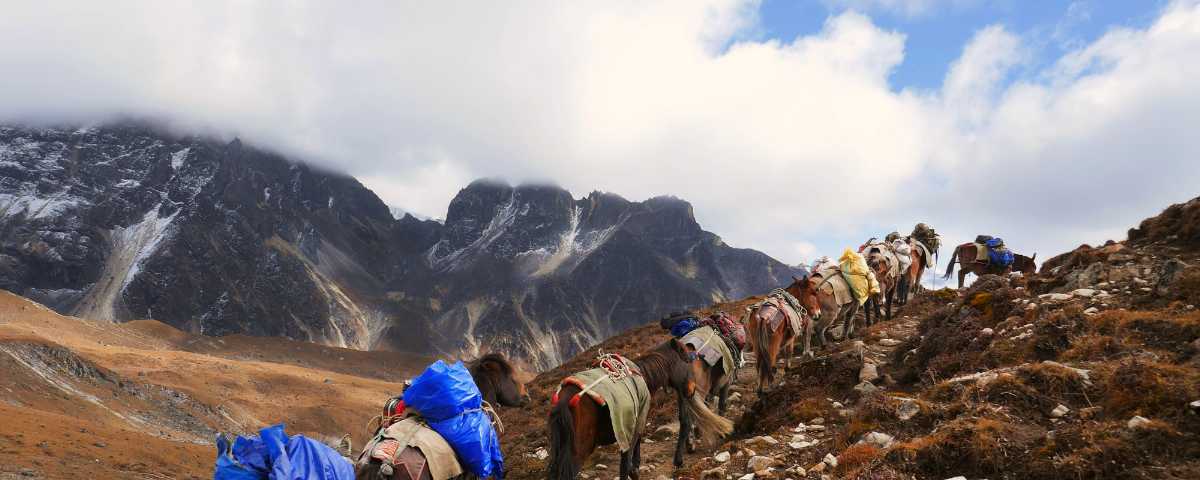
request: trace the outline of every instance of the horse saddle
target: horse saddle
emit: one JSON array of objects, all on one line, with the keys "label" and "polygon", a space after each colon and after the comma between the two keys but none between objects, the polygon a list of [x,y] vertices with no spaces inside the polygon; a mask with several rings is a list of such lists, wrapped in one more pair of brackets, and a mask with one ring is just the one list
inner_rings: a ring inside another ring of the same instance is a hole
[{"label": "horse saddle", "polygon": [[986,244],[980,243],[975,243],[976,255],[975,262],[978,263],[987,264],[990,262],[989,253],[989,249]]},{"label": "horse saddle", "polygon": [[418,417],[411,416],[393,424],[381,432],[370,442],[366,445],[358,463],[365,464],[374,459],[380,460],[386,469],[404,468],[411,478],[420,479],[423,472],[428,471],[432,480],[445,480],[462,475],[463,470],[452,447],[435,431],[423,424]]}]

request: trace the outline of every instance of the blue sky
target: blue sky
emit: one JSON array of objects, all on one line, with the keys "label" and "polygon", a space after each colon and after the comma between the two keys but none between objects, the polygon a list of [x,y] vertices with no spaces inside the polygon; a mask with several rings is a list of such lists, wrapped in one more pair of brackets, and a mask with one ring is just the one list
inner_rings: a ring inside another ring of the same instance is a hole
[{"label": "blue sky", "polygon": [[[908,88],[926,90],[939,88],[950,64],[961,55],[965,44],[981,29],[991,25],[999,25],[1041,47],[1034,49],[1036,56],[1029,67],[1042,66],[1071,49],[1094,41],[1113,27],[1144,28],[1156,19],[1166,2],[1162,0],[1015,0],[981,1],[962,0],[935,2],[941,4],[916,13],[878,7],[861,9],[880,28],[901,32],[905,35],[905,58],[890,77],[890,85],[896,90]],[[827,18],[854,9],[829,0],[763,0],[759,12],[761,38],[790,42],[798,36],[811,35],[820,31]]]}]

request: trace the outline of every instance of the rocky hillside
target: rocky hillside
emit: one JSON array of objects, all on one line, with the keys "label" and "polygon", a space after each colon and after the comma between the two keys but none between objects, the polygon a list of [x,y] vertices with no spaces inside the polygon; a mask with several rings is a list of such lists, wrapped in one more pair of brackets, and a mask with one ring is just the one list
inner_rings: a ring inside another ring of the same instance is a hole
[{"label": "rocky hillside", "polygon": [[[1028,278],[984,276],[962,291],[944,290],[923,293],[889,321],[872,325],[860,337],[823,349],[814,360],[798,359],[783,381],[761,398],[755,395],[752,368],[743,368],[729,415],[739,425],[736,434],[720,444],[700,447],[680,472],[670,467],[670,438],[676,409],[664,398],[658,399],[649,428],[656,438],[644,448],[643,478],[742,479],[983,479],[1189,479],[1200,478],[1200,290],[1200,198],[1171,208],[1130,231],[1129,240],[1079,248],[1045,262],[1041,273]],[[509,413],[505,447],[515,468],[509,479],[544,478],[546,405],[543,400],[530,413]],[[600,348],[634,355],[667,337],[653,325],[609,339]],[[589,350],[559,369],[545,372],[532,382],[531,391],[546,397],[563,376],[586,367],[596,353]],[[584,468],[584,478],[607,478],[616,467],[617,451],[602,449]],[[735,312],[754,299],[711,307]]]},{"label": "rocky hillside", "polygon": [[185,331],[210,335],[243,334],[284,337],[359,349],[383,349],[470,356],[487,349],[509,353],[539,368],[547,368],[601,340],[670,310],[741,297],[785,283],[794,270],[756,251],[732,248],[697,224],[687,201],[665,197],[636,202],[598,192],[577,200],[562,188],[474,182],[452,200],[444,224],[405,215],[397,220],[381,199],[352,178],[322,171],[237,141],[227,143],[199,137],[178,137],[136,123],[81,129],[34,129],[0,126],[0,286],[68,314],[111,322],[153,317]]},{"label": "rocky hillside", "polygon": [[284,421],[290,431],[324,439],[350,434],[355,445],[362,445],[366,438],[363,426],[385,400],[400,391],[402,380],[416,374],[431,359],[393,352],[367,352],[275,338],[262,338],[234,335],[218,338],[189,334],[156,321],[141,320],[117,324],[62,316],[27,299],[0,290],[0,419],[0,478],[76,478],[82,472],[94,479],[211,478],[215,448],[212,443],[216,432],[252,433],[267,425]]}]

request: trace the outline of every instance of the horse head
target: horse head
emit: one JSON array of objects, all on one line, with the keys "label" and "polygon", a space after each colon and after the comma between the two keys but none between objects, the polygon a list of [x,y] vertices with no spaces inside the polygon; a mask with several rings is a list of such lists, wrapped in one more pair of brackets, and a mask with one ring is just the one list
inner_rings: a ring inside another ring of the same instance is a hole
[{"label": "horse head", "polygon": [[480,358],[474,362],[470,370],[486,401],[509,407],[522,407],[528,405],[531,400],[524,384],[517,379],[517,371],[502,354],[490,353]]},{"label": "horse head", "polygon": [[807,273],[803,278],[792,276],[793,282],[784,289],[794,296],[809,313],[810,316],[815,319],[820,317],[821,313],[820,303],[817,295],[820,278]]}]

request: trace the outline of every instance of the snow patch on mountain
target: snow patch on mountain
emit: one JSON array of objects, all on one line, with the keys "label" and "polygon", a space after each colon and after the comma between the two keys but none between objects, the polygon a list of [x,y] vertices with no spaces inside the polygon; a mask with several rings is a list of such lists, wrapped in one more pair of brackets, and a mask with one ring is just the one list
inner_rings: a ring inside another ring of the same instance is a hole
[{"label": "snow patch on mountain", "polygon": [[124,227],[117,227],[104,233],[111,247],[100,277],[74,312],[76,316],[99,320],[118,321],[117,308],[120,304],[122,294],[129,284],[140,272],[142,262],[151,256],[169,235],[171,223],[178,214],[178,210],[165,217],[160,217],[161,203],[147,212],[140,222]]}]

